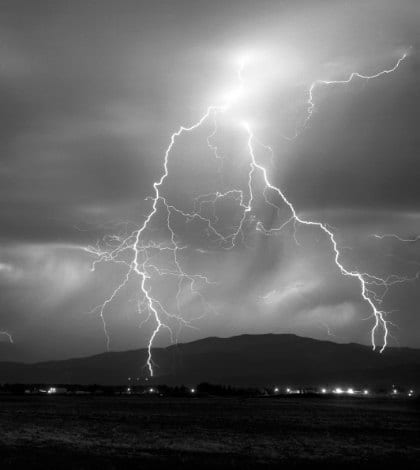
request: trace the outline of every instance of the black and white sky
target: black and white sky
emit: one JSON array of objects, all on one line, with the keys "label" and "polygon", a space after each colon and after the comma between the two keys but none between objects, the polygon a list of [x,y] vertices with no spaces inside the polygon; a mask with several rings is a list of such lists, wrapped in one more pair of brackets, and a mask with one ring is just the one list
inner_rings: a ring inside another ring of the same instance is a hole
[{"label": "black and white sky", "polygon": [[[150,211],[153,183],[162,176],[164,155],[173,131],[196,122],[211,104],[218,103],[237,85],[238,56],[251,55],[242,76],[251,89],[221,121],[211,141],[223,157],[222,166],[208,147],[207,138],[214,130],[211,118],[196,131],[177,138],[169,158],[169,174],[161,190],[170,202],[186,212],[194,209],[194,199],[201,194],[237,188],[247,190],[247,136],[236,123],[246,119],[261,142],[272,147],[273,156],[260,147],[259,159],[267,168],[271,181],[283,190],[301,216],[333,226],[345,267],[385,278],[392,274],[414,278],[420,270],[420,242],[403,242],[391,237],[380,239],[373,234],[396,234],[408,240],[420,234],[419,90],[419,6],[417,0],[291,1],[272,0],[42,1],[1,0],[0,9],[0,329],[13,335],[0,334],[0,359],[38,360],[81,356],[104,351],[106,346],[101,319],[94,307],[106,300],[124,277],[126,265],[104,263],[91,270],[95,257],[85,249],[89,246],[105,247],[142,224]],[[184,284],[178,297],[172,280],[153,274],[147,284],[166,309],[192,321],[192,328],[175,321],[171,323],[178,340],[183,342],[209,336],[229,336],[244,333],[293,333],[322,339],[369,344],[373,321],[357,281],[341,276],[334,262],[330,239],[314,228],[288,226],[279,234],[268,237],[254,229],[257,219],[272,228],[288,218],[285,205],[278,213],[261,201],[261,177],[253,182],[257,197],[241,240],[231,251],[215,246],[198,223],[173,220],[180,246],[187,246],[179,256],[187,272],[205,274],[214,284],[196,284],[207,303]],[[147,314],[138,315],[139,281],[133,278],[103,310],[114,351],[145,347],[155,326],[152,319],[138,327]],[[420,347],[419,278],[390,287],[380,307],[392,322],[390,344]],[[355,79],[347,85],[320,86],[314,90],[315,111],[306,129],[299,128],[307,113],[308,90],[315,80],[344,80],[354,71],[370,75],[393,66],[406,50],[409,55],[393,73],[369,80]],[[232,198],[223,200],[213,214],[221,231],[226,234],[239,221],[240,209]],[[166,244],[170,237],[163,212],[155,218],[146,239]],[[172,338],[164,328],[154,341],[156,346],[168,345]],[[156,264],[163,269],[172,261],[156,256]],[[296,139],[286,139],[298,128]]]}]

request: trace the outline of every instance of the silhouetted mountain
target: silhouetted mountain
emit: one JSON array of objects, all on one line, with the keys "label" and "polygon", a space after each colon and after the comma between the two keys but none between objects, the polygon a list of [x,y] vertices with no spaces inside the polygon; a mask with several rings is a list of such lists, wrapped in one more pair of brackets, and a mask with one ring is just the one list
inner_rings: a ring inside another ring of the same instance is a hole
[{"label": "silhouetted mountain", "polygon": [[[272,384],[286,384],[300,386],[313,386],[333,384],[376,387],[388,387],[392,384],[412,387],[420,384],[420,350],[405,348],[388,348],[381,354],[369,347],[356,344],[341,344],[290,335],[245,335],[228,338],[210,338],[153,350],[155,376],[148,383],[165,383],[170,385],[206,382],[244,386],[260,386]],[[122,352],[111,352],[84,358],[28,364],[8,362],[0,362],[0,383],[35,383],[126,384],[130,376],[134,382],[138,376],[142,384],[147,375],[146,362],[146,349]]]}]

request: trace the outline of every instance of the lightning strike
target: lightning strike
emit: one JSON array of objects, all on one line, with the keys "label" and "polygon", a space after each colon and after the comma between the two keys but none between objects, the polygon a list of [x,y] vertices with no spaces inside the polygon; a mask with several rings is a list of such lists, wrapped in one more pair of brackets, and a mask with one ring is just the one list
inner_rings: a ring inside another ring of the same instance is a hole
[{"label": "lightning strike", "polygon": [[[408,55],[408,51],[406,51],[397,61],[394,66],[389,69],[381,70],[375,74],[371,75],[362,74],[358,72],[352,72],[346,79],[338,80],[317,80],[312,83],[310,87],[308,92],[307,109],[307,113],[306,117],[303,122],[302,129],[306,128],[313,115],[315,109],[314,92],[317,87],[327,85],[345,85],[350,83],[354,78],[358,78],[362,79],[367,80],[378,78],[392,73],[396,71],[399,67],[402,62],[406,59]],[[296,131],[295,138],[299,134]]]},{"label": "lightning strike", "polygon": [[407,238],[402,237],[396,234],[383,234],[381,235],[377,234],[373,234],[373,237],[382,240],[388,238],[393,238],[401,242],[414,243],[420,240],[420,235],[418,235],[413,237]]},{"label": "lightning strike", "polygon": [[3,330],[1,331],[0,332],[0,336],[2,335],[7,337],[8,340],[12,345],[14,342],[12,334],[7,331]]},{"label": "lightning strike", "polygon": [[[382,327],[384,332],[383,337],[383,343],[380,352],[383,352],[387,345],[388,331],[388,324],[385,318],[386,312],[378,309],[371,297],[369,288],[370,278],[366,279],[366,275],[360,272],[346,269],[340,260],[341,256],[334,234],[326,225],[318,221],[309,220],[303,218],[298,215],[293,205],[282,191],[277,187],[271,184],[265,167],[258,163],[255,154],[253,143],[253,133],[249,126],[245,122],[244,127],[248,136],[248,147],[251,160],[252,171],[257,168],[262,174],[266,187],[277,193],[291,212],[293,221],[302,225],[315,227],[321,230],[330,240],[333,253],[334,262],[343,276],[354,278],[360,284],[361,294],[362,298],[366,301],[370,308],[374,319],[374,325],[371,331],[371,341],[373,349],[376,349],[375,335],[378,328]],[[380,282],[387,282],[381,279]]]},{"label": "lightning strike", "polygon": [[[376,335],[379,330],[383,331],[380,353],[386,348],[389,334],[387,312],[378,308],[390,286],[414,279],[392,275],[385,279],[346,267],[332,228],[327,223],[303,218],[282,189],[272,184],[267,169],[258,159],[258,149],[270,153],[272,161],[274,153],[272,148],[260,142],[247,122],[238,122],[238,127],[244,132],[249,165],[246,189],[232,188],[226,191],[203,194],[193,199],[193,212],[183,211],[169,202],[162,193],[161,189],[169,174],[169,159],[177,140],[181,135],[193,133],[208,121],[213,123],[212,131],[207,138],[207,145],[217,161],[223,163],[223,157],[213,141],[218,131],[218,115],[229,112],[238,101],[243,99],[246,91],[244,70],[249,58],[243,57],[239,62],[237,72],[238,88],[228,95],[225,104],[209,106],[203,115],[194,123],[188,126],[181,126],[171,136],[164,155],[162,175],[153,184],[153,195],[147,198],[151,203],[151,208],[141,225],[128,235],[107,237],[102,245],[89,246],[84,249],[96,258],[92,265],[92,271],[103,261],[119,264],[125,271],[122,281],[102,304],[94,308],[93,312],[99,312],[103,327],[108,351],[111,341],[105,318],[105,311],[127,285],[135,280],[139,290],[137,312],[142,319],[139,326],[153,320],[154,326],[148,342],[146,367],[150,376],[154,375],[152,349],[154,342],[161,330],[168,331],[172,341],[175,337],[167,321],[175,321],[181,327],[193,327],[192,323],[181,316],[180,297],[183,289],[188,288],[191,294],[200,299],[204,314],[215,311],[207,302],[199,287],[214,284],[204,273],[189,273],[182,266],[180,254],[188,248],[180,244],[172,222],[175,216],[181,217],[187,222],[196,221],[204,226],[210,241],[226,251],[245,243],[245,228],[251,226],[266,236],[281,232],[288,224],[293,224],[295,241],[297,226],[303,226],[319,230],[329,241],[333,260],[341,275],[355,280],[359,286],[362,300],[368,305],[374,322],[371,332],[372,348],[376,349]],[[280,212],[280,205],[273,202],[269,197],[271,193],[276,194],[289,211],[288,219],[277,227],[268,228],[253,214],[256,195],[257,176],[261,177],[264,184],[261,194],[268,206]],[[314,91],[318,85],[349,84],[356,77],[368,80],[394,72],[406,57],[405,53],[392,68],[368,76],[353,72],[347,79],[334,81],[318,80],[312,83],[309,89],[308,108],[303,127],[306,127],[314,112]],[[154,277],[171,277],[177,280],[178,289],[175,298],[176,312],[170,312],[153,293],[153,282]],[[217,228],[218,219],[216,205],[230,199],[235,202],[241,214],[239,221],[227,234]],[[165,242],[147,241],[147,233],[151,228],[154,217],[162,211],[166,216],[166,229],[169,236]],[[161,269],[153,260],[155,254],[170,253],[173,266]],[[272,292],[260,299],[270,301]],[[375,292],[378,287],[383,289],[381,295]],[[202,248],[196,252],[207,253]],[[389,235],[375,236],[381,238]]]}]

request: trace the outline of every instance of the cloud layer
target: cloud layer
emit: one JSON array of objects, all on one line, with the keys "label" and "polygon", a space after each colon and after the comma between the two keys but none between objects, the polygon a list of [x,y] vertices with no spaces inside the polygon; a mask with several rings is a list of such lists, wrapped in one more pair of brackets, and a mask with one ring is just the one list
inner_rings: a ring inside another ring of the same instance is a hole
[{"label": "cloud layer", "polygon": [[[249,49],[261,55],[260,62],[245,73],[254,90],[236,113],[252,121],[260,140],[272,146],[274,157],[261,153],[274,183],[281,185],[300,213],[334,226],[347,266],[382,276],[393,274],[413,276],[420,270],[419,243],[402,243],[395,239],[374,239],[374,233],[396,233],[406,236],[420,234],[418,174],[420,166],[417,156],[419,93],[417,83],[419,68],[416,1],[399,2],[261,1],[210,2],[185,0],[174,2],[103,1],[3,2],[0,23],[0,117],[0,329],[12,332],[15,341],[7,356],[35,360],[101,352],[105,345],[101,322],[90,310],[104,300],[119,282],[122,270],[102,265],[94,274],[89,270],[93,259],[83,248],[108,235],[132,230],[147,214],[153,181],[161,174],[163,155],[172,132],[180,125],[195,122],[209,103],[219,99],[236,84],[235,56]],[[183,260],[188,269],[205,272],[216,284],[202,289],[212,308],[203,318],[203,303],[186,289],[180,300],[184,315],[195,320],[196,329],[181,329],[180,342],[206,336],[261,332],[292,332],[316,337],[368,343],[371,323],[356,282],[341,278],[333,262],[328,241],[317,231],[298,228],[296,246],[291,229],[273,238],[250,232],[247,244],[229,252],[208,249],[202,227],[179,223],[180,237],[190,245]],[[170,162],[170,176],[162,190],[179,207],[190,210],[196,195],[218,189],[219,169],[206,143],[212,123],[176,143]],[[106,312],[114,350],[145,346],[152,325],[140,329],[133,282]],[[418,281],[394,287],[385,297],[385,310],[396,311],[390,318],[400,327],[392,332],[401,344],[419,347]],[[316,79],[342,79],[355,70],[368,74],[391,66],[410,45],[410,56],[394,74],[373,81],[354,80],[349,86],[318,87],[315,95],[316,109],[309,126],[293,141],[287,140],[305,116],[308,86]],[[223,185],[246,185],[246,162],[243,137],[226,120],[214,140],[224,154]],[[228,200],[220,209],[220,230],[228,230],[238,215]],[[172,309],[173,293],[171,284],[156,282],[156,292]],[[283,217],[260,205],[259,217],[274,225]],[[168,344],[169,337],[162,333],[156,344]],[[164,239],[168,235],[158,231],[155,235]]]}]

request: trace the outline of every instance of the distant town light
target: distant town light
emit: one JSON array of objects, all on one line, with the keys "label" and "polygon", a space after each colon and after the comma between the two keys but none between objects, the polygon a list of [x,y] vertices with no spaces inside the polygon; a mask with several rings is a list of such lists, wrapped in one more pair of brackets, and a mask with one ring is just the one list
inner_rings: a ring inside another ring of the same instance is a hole
[{"label": "distant town light", "polygon": [[397,389],[393,389],[392,393],[395,395],[399,393],[398,392]]},{"label": "distant town light", "polygon": [[131,388],[129,386],[127,389],[127,393],[130,393],[131,392]]},{"label": "distant town light", "polygon": [[363,392],[364,395],[368,395],[369,394],[369,390],[365,389]]},{"label": "distant town light", "polygon": [[50,387],[47,392],[49,394],[55,394],[57,391],[56,387]]},{"label": "distant town light", "polygon": [[347,390],[347,394],[354,394],[355,393],[353,388],[348,388]]},{"label": "distant town light", "polygon": [[275,387],[274,390],[275,393],[279,393],[279,388],[277,387]]},{"label": "distant town light", "polygon": [[334,389],[333,393],[338,394],[342,394],[343,392],[342,388],[338,387]]},{"label": "distant town light", "polygon": [[149,388],[149,393],[154,393],[155,391],[155,389],[153,388]]},{"label": "distant town light", "polygon": [[196,391],[194,388],[191,388],[190,391],[193,395]]},{"label": "distant town light", "polygon": [[322,388],[321,391],[322,394],[326,394],[327,393],[327,389],[326,388]]},{"label": "distant town light", "polygon": [[286,391],[287,393],[291,393],[291,389],[289,388],[287,388]]}]

